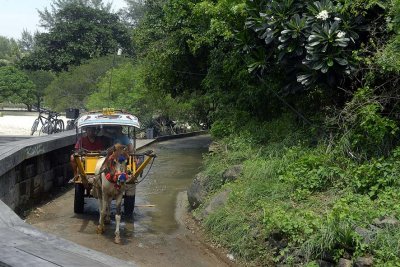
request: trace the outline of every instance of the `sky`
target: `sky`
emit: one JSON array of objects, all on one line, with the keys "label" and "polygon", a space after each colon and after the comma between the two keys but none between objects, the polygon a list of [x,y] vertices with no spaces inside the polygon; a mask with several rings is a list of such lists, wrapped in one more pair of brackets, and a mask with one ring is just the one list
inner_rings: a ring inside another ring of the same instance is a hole
[{"label": "sky", "polygon": [[[0,36],[4,36],[8,38],[20,39],[22,31],[26,29],[33,34],[37,31],[35,30],[44,31],[38,26],[39,22],[39,16],[37,10],[44,10],[45,7],[50,7],[51,0],[0,0]],[[103,2],[113,2],[113,9],[116,10],[126,7],[125,0],[107,0]]]}]

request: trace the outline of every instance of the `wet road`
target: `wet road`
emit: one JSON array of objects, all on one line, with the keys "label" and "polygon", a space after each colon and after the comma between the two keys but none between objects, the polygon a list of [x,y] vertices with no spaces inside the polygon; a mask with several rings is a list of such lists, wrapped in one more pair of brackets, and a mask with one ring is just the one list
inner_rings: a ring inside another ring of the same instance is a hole
[{"label": "wet road", "polygon": [[[141,266],[226,266],[233,265],[226,258],[224,253],[207,244],[195,225],[186,213],[187,199],[185,191],[200,168],[202,159],[202,153],[206,152],[210,141],[209,136],[199,136],[173,140],[156,144],[151,147],[158,155],[148,177],[138,185],[136,195],[136,204],[134,221],[123,218],[121,228],[122,245],[113,244],[114,232],[114,221],[108,226],[104,235],[96,235],[96,227],[98,219],[97,199],[85,199],[85,214],[79,215],[73,213],[73,204],[74,190],[69,190],[57,198],[35,209],[27,216],[26,221],[41,229],[77,243],[121,259],[134,262]],[[154,207],[147,207],[147,205],[154,205]]]}]

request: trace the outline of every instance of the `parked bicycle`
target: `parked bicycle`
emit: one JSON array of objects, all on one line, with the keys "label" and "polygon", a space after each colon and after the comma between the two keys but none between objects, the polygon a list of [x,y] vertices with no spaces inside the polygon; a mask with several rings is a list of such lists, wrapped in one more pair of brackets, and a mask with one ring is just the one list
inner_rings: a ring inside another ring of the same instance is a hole
[{"label": "parked bicycle", "polygon": [[34,122],[31,129],[31,135],[33,135],[38,129],[39,123],[42,125],[39,131],[39,135],[44,134],[51,134],[60,132],[64,131],[64,124],[63,120],[57,117],[61,115],[60,114],[56,112],[42,108],[38,108],[39,113],[38,117]]},{"label": "parked bicycle", "polygon": [[71,130],[75,129],[76,125],[76,119],[69,119],[71,120],[67,120],[66,130],[69,131],[67,130]]},{"label": "parked bicycle", "polygon": [[70,119],[67,122],[66,130],[71,130],[75,129],[76,125],[76,121],[79,116],[79,109],[71,108],[69,108],[65,110],[66,114],[66,118]]}]

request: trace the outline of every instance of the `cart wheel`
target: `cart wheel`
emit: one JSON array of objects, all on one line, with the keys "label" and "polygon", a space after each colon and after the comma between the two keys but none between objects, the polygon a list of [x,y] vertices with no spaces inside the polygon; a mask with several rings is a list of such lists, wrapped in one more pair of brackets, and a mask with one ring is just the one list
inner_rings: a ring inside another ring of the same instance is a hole
[{"label": "cart wheel", "polygon": [[83,213],[84,209],[84,193],[85,189],[83,185],[84,184],[76,183],[75,186],[74,206],[74,212],[77,213]]},{"label": "cart wheel", "polygon": [[134,208],[135,204],[135,195],[131,196],[125,196],[124,201],[124,215],[129,217],[133,215]]}]

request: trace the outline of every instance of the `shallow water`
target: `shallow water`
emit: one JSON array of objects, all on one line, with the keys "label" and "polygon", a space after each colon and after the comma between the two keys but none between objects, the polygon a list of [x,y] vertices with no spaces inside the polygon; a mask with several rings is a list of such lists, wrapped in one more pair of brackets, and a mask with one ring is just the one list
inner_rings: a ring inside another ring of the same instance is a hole
[{"label": "shallow water", "polygon": [[178,193],[186,190],[200,169],[202,161],[202,154],[206,152],[210,141],[209,135],[193,137],[162,142],[145,149],[153,149],[157,155],[155,162],[149,173],[149,176],[142,181],[137,187],[136,197],[137,196],[136,204],[146,204],[155,205],[155,207],[139,207],[135,208],[135,224],[135,231],[137,235],[141,232],[163,233],[167,234],[172,232],[177,229],[178,225],[175,219],[175,215],[176,201]]}]

